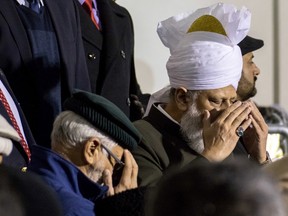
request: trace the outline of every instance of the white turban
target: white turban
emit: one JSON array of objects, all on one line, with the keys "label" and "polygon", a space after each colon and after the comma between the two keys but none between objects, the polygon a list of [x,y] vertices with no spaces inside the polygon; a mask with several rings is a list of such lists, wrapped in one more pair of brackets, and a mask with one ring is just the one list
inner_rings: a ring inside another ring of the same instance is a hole
[{"label": "white turban", "polygon": [[199,9],[194,12],[180,14],[163,21],[158,24],[157,31],[160,38],[164,45],[170,49],[170,57],[166,65],[171,85],[151,95],[144,117],[148,114],[151,106],[154,102],[168,102],[169,99],[168,94],[170,87],[178,88],[179,87],[184,87],[189,90],[210,90],[222,88],[231,85],[236,89],[241,76],[243,63],[241,51],[237,44],[242,41],[249,31],[251,19],[251,14],[245,6],[239,11],[234,5],[222,3],[218,3],[208,7]]},{"label": "white turban", "polygon": [[12,140],[19,141],[20,141],[20,138],[16,130],[8,123],[4,117],[0,115],[0,154],[6,155],[7,156],[11,153],[13,146]]},{"label": "white turban", "polygon": [[[180,87],[184,87],[190,90],[205,90],[216,89],[232,85],[236,90],[240,79],[242,70],[242,56],[240,48],[237,45],[247,34],[250,27],[251,13],[244,7],[240,10],[230,4],[217,3],[209,7],[196,10],[194,13],[184,13],[170,18],[159,23],[157,30],[159,36],[164,45],[170,49],[170,57],[166,65],[171,86],[175,88]],[[220,24],[218,26],[211,22],[211,16]],[[223,34],[218,33],[219,27],[223,29]],[[207,20],[205,15],[210,15]]]}]

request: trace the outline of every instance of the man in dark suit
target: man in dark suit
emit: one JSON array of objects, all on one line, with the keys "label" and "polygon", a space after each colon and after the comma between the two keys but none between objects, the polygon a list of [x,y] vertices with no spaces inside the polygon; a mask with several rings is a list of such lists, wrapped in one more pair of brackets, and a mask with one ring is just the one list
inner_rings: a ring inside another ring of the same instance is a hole
[{"label": "man in dark suit", "polygon": [[[17,125],[18,125],[23,136],[29,148],[28,147],[28,151],[32,145],[35,145],[35,142],[26,120],[21,108],[10,87],[5,77],[4,73],[0,70],[0,90],[4,94],[7,101],[12,110],[13,114],[17,120]],[[3,157],[3,164],[10,166],[15,167],[20,170],[26,167],[29,160],[29,152],[27,155],[27,150],[24,149],[20,142],[14,141],[18,139],[10,139],[13,140],[13,146],[12,151],[9,156]],[[12,127],[13,124],[7,110],[3,103],[0,99],[0,113],[6,120]]]},{"label": "man in dark suit", "polygon": [[82,30],[82,35],[85,52],[86,60],[91,81],[92,92],[96,93],[108,99],[118,106],[132,121],[142,117],[140,110],[141,106],[134,105],[136,104],[140,105],[138,99],[145,105],[149,98],[149,94],[142,94],[136,78],[134,63],[134,33],[132,20],[128,11],[111,0],[92,0],[92,8],[93,17],[97,21],[99,28],[92,22],[90,14],[85,7],[85,3],[90,0],[76,0],[81,4],[78,4],[79,8],[80,19]]},{"label": "man in dark suit", "polygon": [[76,88],[90,91],[90,82],[84,55],[83,45],[81,42],[81,35],[78,10],[74,1],[68,0],[35,0],[36,2],[29,0],[1,0],[0,15],[0,66],[3,70],[15,95],[20,102],[30,127],[37,143],[46,147],[50,147],[50,135],[54,118],[61,110],[62,102],[71,95],[72,90]]}]

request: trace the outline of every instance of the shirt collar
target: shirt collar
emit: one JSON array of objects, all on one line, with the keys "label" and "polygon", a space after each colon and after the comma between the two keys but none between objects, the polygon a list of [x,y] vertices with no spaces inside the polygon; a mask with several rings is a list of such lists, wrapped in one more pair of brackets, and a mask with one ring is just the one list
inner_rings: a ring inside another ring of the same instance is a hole
[{"label": "shirt collar", "polygon": [[[158,106],[156,108],[168,118],[175,123],[179,125],[179,123],[175,120],[163,109],[161,105],[164,105],[162,104],[158,104]],[[152,105],[155,106],[155,104]]]},{"label": "shirt collar", "polygon": [[[29,4],[27,0],[17,0],[17,2],[21,5],[23,5],[28,6]],[[43,0],[40,0],[41,7],[42,6],[44,6],[44,4]],[[79,1],[80,1],[81,0],[79,0]]]},{"label": "shirt collar", "polygon": [[[86,0],[78,0],[78,2],[82,5],[85,1]],[[95,4],[93,5],[97,5],[97,4],[96,0],[93,0],[91,1]]]}]

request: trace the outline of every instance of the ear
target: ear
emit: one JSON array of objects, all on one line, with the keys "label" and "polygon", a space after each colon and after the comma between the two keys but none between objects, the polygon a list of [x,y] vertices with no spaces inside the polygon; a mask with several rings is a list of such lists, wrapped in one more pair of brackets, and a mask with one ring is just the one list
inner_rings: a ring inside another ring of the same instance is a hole
[{"label": "ear", "polygon": [[100,147],[100,143],[99,141],[96,137],[92,137],[84,143],[84,150],[83,148],[84,157],[85,161],[89,164],[93,164],[98,160],[99,156],[99,152],[101,151]]},{"label": "ear", "polygon": [[188,91],[186,88],[182,87],[178,88],[177,88],[175,92],[175,97],[174,95],[175,102],[179,110],[184,111],[184,112],[188,110],[190,103],[190,99],[187,95]]}]

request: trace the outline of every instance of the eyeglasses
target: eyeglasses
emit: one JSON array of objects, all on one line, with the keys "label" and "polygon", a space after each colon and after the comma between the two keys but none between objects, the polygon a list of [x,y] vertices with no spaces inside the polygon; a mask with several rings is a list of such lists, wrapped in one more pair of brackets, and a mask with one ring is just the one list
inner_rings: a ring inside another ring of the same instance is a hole
[{"label": "eyeglasses", "polygon": [[110,156],[115,160],[116,164],[114,166],[114,170],[115,170],[117,171],[122,169],[125,165],[125,163],[120,160],[120,159],[116,157],[116,155],[109,150],[106,146],[102,145],[101,145],[103,149],[105,149]]}]

